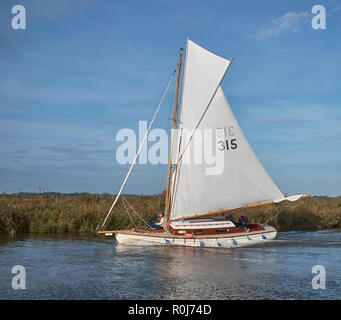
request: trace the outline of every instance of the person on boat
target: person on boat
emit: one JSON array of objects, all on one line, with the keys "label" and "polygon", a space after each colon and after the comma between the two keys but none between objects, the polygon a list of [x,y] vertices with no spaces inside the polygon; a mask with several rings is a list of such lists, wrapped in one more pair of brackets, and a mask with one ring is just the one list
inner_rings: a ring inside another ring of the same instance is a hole
[{"label": "person on boat", "polygon": [[158,222],[157,220],[156,225],[163,227],[161,226],[163,226],[164,218],[164,213],[160,212],[159,211]]},{"label": "person on boat", "polygon": [[161,229],[163,228],[164,214],[165,213],[159,212],[158,217],[158,219],[151,222],[147,225],[147,227],[155,229]]},{"label": "person on boat", "polygon": [[242,214],[239,218],[238,222],[238,226],[241,228],[247,228],[248,220],[247,216],[245,215],[243,211],[241,212]]}]

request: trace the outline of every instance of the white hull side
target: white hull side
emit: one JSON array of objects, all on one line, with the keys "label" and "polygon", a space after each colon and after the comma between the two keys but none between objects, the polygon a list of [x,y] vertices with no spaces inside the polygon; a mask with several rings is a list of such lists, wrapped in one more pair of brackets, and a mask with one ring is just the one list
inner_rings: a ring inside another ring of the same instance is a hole
[{"label": "white hull side", "polygon": [[240,235],[225,237],[203,238],[199,238],[187,239],[169,236],[148,236],[141,234],[116,233],[116,239],[119,244],[130,245],[175,245],[179,246],[202,247],[206,247],[215,248],[219,247],[226,248],[231,248],[248,246],[256,244],[264,243],[267,241],[275,239],[277,234],[277,230],[273,229],[275,231],[269,231],[255,234],[251,233],[240,236]]}]

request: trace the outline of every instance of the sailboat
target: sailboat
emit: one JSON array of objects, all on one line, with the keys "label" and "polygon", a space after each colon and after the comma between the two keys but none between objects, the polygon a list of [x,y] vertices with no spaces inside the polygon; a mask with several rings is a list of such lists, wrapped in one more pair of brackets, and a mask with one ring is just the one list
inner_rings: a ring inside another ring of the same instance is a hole
[{"label": "sailboat", "polygon": [[[165,216],[162,228],[155,229],[148,226],[140,229],[108,231],[103,229],[108,218],[122,193],[124,187],[140,153],[141,146],[103,223],[99,234],[115,235],[118,243],[136,245],[175,245],[197,247],[225,247],[230,248],[262,243],[276,238],[277,230],[270,225],[254,223],[246,223],[242,227],[224,215],[233,210],[265,205],[285,201],[294,201],[310,195],[297,195],[285,197],[273,181],[256,156],[243,133],[222,90],[221,84],[233,60],[223,58],[203,48],[187,38],[180,108],[178,108],[179,85],[182,62],[182,55],[180,51],[177,67],[177,80],[172,125],[165,203]],[[215,149],[224,165],[218,174],[210,174],[205,163],[196,163],[184,160],[191,156],[195,132],[209,130],[215,132]],[[159,105],[150,124],[146,137],[161,105]],[[185,135],[184,131],[193,133]]]}]

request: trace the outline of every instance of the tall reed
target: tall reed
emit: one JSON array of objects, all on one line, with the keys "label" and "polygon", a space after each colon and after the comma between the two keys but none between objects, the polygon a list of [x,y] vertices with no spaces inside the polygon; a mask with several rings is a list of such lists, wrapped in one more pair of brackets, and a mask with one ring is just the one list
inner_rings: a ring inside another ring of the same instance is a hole
[{"label": "tall reed", "polygon": [[[0,233],[5,234],[30,233],[91,233],[95,232],[97,225],[101,224],[114,199],[110,196],[86,195],[75,197],[62,197],[44,196],[26,197],[2,195],[0,199]],[[296,202],[287,202],[280,204],[251,208],[244,210],[250,221],[261,223],[268,223],[281,230],[308,229],[335,228],[341,227],[341,198],[314,197],[300,200]],[[155,219],[159,210],[161,197],[161,208],[164,204],[164,196],[132,196],[126,199],[147,222]],[[106,229],[115,230],[132,228],[136,225],[140,227],[144,224],[130,208],[131,221],[121,199],[115,208],[106,225]],[[241,213],[241,210],[231,211],[236,220]]]}]

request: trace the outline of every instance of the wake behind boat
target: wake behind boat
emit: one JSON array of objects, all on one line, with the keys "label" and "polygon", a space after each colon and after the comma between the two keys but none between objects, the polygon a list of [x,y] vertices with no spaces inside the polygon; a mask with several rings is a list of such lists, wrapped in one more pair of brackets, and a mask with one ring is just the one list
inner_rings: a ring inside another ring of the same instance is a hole
[{"label": "wake behind boat", "polygon": [[[99,234],[111,235],[115,234],[118,243],[139,245],[156,244],[208,247],[234,247],[262,243],[267,240],[275,239],[277,232],[275,228],[267,225],[247,222],[236,224],[233,219],[221,216],[233,210],[281,202],[285,200],[294,201],[310,195],[299,195],[285,197],[262,166],[245,137],[229,105],[221,87],[221,83],[232,61],[222,58],[187,40],[186,55],[180,110],[178,112],[178,99],[182,57],[180,52],[177,70],[177,81],[172,124],[165,204],[165,216],[161,227],[148,226],[131,230],[105,231],[98,231]],[[197,132],[213,131],[215,138],[213,145],[221,166],[213,168],[204,163],[189,161],[198,146],[194,143]],[[102,225],[102,229],[121,195],[124,187],[132,171],[164,98],[164,94],[132,164],[110,209]]]}]

